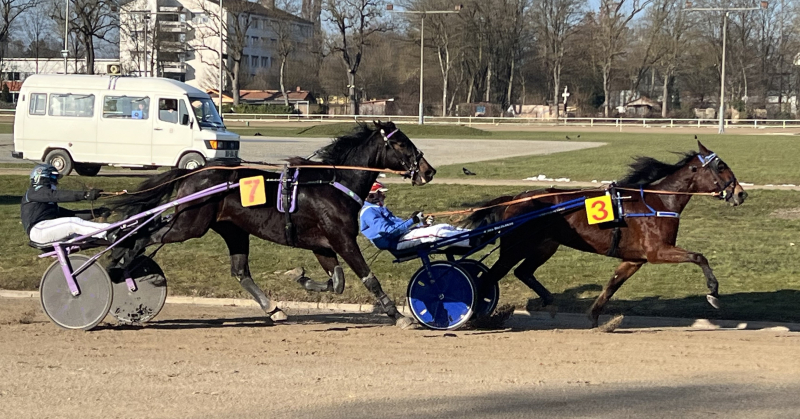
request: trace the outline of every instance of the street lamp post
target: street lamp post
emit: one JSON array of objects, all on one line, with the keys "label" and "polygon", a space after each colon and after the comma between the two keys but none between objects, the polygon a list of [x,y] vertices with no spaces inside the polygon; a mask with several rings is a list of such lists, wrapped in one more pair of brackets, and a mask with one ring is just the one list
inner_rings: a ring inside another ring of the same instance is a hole
[{"label": "street lamp post", "polygon": [[419,114],[418,125],[424,125],[424,102],[423,98],[424,94],[423,87],[424,49],[424,25],[425,17],[429,14],[459,14],[463,6],[461,5],[456,5],[453,10],[418,11],[397,11],[393,10],[393,4],[387,4],[387,9],[389,12],[406,14],[419,14],[421,23],[420,30],[420,69],[419,92]]},{"label": "street lamp post", "polygon": [[692,1],[686,1],[685,10],[690,11],[724,11],[723,20],[722,38],[723,36],[721,71],[720,96],[719,119],[719,134],[723,134],[725,132],[724,125],[724,97],[725,75],[726,53],[727,23],[729,12],[734,11],[748,11],[764,9],[768,8],[768,1],[762,0],[759,7],[742,8],[738,7],[724,7],[702,8],[692,8]]},{"label": "street lamp post", "polygon": [[224,45],[223,30],[224,26],[223,21],[223,16],[225,16],[223,5],[223,0],[219,0],[220,11],[220,15],[219,17],[220,21],[219,34],[220,47],[219,56],[220,60],[219,71],[219,111],[220,117],[223,113],[223,99],[224,71],[223,63],[224,57],[223,50],[224,52]]},{"label": "street lamp post", "polygon": [[64,59],[64,73],[68,75],[68,57],[69,53],[68,46],[68,40],[69,18],[69,4],[70,0],[65,0],[66,7],[65,20],[65,37],[64,50],[60,51]]}]

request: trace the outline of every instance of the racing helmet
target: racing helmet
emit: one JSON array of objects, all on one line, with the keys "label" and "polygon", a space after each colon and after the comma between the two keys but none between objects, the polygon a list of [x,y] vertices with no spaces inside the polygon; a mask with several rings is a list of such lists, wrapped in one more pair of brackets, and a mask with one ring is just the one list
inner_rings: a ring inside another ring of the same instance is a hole
[{"label": "racing helmet", "polygon": [[388,191],[388,187],[387,189],[381,182],[375,181],[375,182],[372,186],[369,193],[374,194],[378,192],[384,192]]},{"label": "racing helmet", "polygon": [[31,186],[36,187],[54,185],[58,184],[59,172],[54,166],[47,164],[38,164],[33,170],[30,175]]}]

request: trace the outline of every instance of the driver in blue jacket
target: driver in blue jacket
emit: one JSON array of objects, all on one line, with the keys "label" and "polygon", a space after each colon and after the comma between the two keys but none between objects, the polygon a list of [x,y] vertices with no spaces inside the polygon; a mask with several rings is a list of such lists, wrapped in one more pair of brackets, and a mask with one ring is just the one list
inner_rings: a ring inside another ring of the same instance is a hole
[{"label": "driver in blue jacket", "polygon": [[[379,182],[375,182],[359,214],[360,231],[379,249],[402,250],[467,232],[469,230],[455,227],[447,224],[441,224],[433,225],[433,217],[427,217],[420,211],[414,213],[411,218],[405,220],[394,215],[389,209],[384,206],[385,194],[389,189]],[[470,246],[469,239],[464,240],[454,243],[453,246]]]}]

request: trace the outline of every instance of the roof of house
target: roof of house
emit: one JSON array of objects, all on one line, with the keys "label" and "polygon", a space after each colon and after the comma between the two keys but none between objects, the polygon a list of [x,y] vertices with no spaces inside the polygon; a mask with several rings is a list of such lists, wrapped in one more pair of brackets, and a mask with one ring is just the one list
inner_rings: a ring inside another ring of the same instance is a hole
[{"label": "roof of house", "polygon": [[226,0],[224,4],[229,11],[232,9],[239,10],[248,10],[252,13],[280,20],[292,21],[303,24],[313,25],[313,22],[301,18],[285,11],[276,8],[274,9],[266,7],[260,3],[243,0]]},{"label": "roof of house", "polygon": [[[240,90],[240,100],[255,102],[268,101],[276,101],[283,100],[283,96],[279,90]],[[313,96],[310,92],[301,90],[288,91],[288,99],[291,101],[300,101],[313,100]]]},{"label": "roof of house", "polygon": [[657,107],[659,108],[661,107],[660,103],[653,101],[646,97],[641,97],[637,99],[626,104],[627,107],[645,106],[653,108]]},{"label": "roof of house", "polygon": [[22,85],[22,81],[3,81],[2,84],[8,86],[9,92],[19,92],[20,89]]}]

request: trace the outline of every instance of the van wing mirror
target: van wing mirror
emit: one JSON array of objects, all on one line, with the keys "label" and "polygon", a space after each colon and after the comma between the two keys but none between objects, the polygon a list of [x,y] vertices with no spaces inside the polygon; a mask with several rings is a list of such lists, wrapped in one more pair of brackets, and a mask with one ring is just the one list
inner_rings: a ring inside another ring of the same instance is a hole
[{"label": "van wing mirror", "polygon": [[183,114],[181,124],[184,125],[189,125],[189,115],[187,114]]}]

